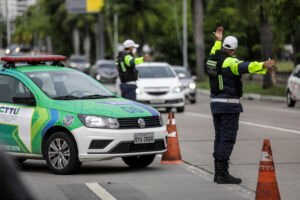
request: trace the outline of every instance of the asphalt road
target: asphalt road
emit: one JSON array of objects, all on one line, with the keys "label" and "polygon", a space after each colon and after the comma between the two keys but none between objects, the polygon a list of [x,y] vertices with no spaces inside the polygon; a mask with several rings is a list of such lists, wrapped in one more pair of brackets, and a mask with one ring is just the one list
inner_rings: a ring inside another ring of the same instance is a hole
[{"label": "asphalt road", "polygon": [[[199,95],[197,105],[187,105],[185,114],[175,114],[179,136],[182,157],[185,163],[180,165],[161,165],[159,156],[150,167],[138,170],[130,169],[119,159],[108,161],[88,163],[84,164],[78,174],[66,176],[55,175],[50,172],[44,161],[26,161],[20,169],[21,176],[31,191],[36,195],[37,199],[54,199],[58,200],[77,199],[128,199],[132,200],[137,199],[153,200],[170,199],[179,200],[186,199],[190,200],[211,199],[252,199],[255,193],[262,143],[264,138],[270,138],[275,163],[277,179],[282,199],[293,200],[299,199],[300,193],[300,127],[299,123],[300,107],[292,108],[286,108],[285,104],[281,103],[243,100],[244,112],[241,117],[238,139],[231,160],[232,164],[230,170],[232,174],[242,178],[243,182],[240,186],[224,185],[217,185],[212,182],[213,163],[212,152],[214,134],[211,116],[209,108],[209,98],[205,95]],[[163,113],[166,123],[167,114]]]}]

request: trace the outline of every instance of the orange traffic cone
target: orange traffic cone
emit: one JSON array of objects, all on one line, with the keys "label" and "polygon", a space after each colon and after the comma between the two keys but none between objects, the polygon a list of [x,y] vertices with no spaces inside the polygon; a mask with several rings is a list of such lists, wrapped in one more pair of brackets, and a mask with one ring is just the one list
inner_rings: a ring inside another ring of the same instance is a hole
[{"label": "orange traffic cone", "polygon": [[182,163],[181,155],[180,150],[178,139],[178,135],[176,125],[175,117],[173,112],[170,112],[168,115],[168,121],[167,125],[168,137],[167,139],[168,149],[163,155],[162,157],[161,164],[177,164]]},{"label": "orange traffic cone", "polygon": [[257,186],[256,193],[256,200],[281,200],[278,185],[276,180],[275,169],[273,160],[271,147],[269,139],[265,139],[263,143],[262,152],[262,156],[260,162],[259,169],[259,173]]}]

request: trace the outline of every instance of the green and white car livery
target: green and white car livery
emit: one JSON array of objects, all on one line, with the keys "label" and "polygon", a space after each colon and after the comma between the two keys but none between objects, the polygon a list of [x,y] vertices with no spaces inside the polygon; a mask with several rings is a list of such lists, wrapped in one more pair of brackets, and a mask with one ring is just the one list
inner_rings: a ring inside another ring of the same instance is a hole
[{"label": "green and white car livery", "polygon": [[[156,155],[165,152],[167,147],[166,142],[167,133],[159,112],[148,106],[125,99],[116,97],[108,90],[95,80],[85,74],[69,68],[62,67],[59,62],[66,59],[62,56],[46,56],[42,57],[5,57],[1,59],[7,63],[0,68],[0,146],[21,160],[34,158],[39,159],[45,159],[50,168],[56,173],[65,174],[72,172],[80,167],[81,162],[88,161],[104,160],[122,157],[125,163],[131,167],[145,167],[152,163]],[[16,66],[18,62],[24,63]]]}]

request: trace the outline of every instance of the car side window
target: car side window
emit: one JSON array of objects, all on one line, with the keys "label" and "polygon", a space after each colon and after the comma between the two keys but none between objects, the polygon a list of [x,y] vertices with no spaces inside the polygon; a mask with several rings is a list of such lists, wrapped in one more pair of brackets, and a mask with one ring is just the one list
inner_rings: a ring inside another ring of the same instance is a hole
[{"label": "car side window", "polygon": [[10,76],[4,75],[0,75],[0,102],[7,103],[14,103],[13,98],[16,97],[24,97],[24,98],[33,96],[31,92],[29,90],[22,82],[15,78]]}]

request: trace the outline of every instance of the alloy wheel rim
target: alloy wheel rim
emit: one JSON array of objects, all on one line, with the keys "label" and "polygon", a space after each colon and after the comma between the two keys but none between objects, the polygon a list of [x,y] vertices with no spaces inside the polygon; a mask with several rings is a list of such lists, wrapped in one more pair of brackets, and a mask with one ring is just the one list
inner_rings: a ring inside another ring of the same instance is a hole
[{"label": "alloy wheel rim", "polygon": [[56,169],[62,169],[66,167],[69,163],[70,159],[70,151],[69,146],[65,140],[61,138],[56,138],[51,142],[49,147],[48,150],[48,154],[51,165]]}]

